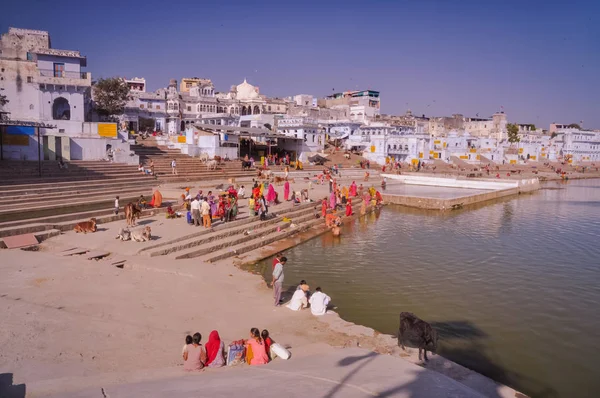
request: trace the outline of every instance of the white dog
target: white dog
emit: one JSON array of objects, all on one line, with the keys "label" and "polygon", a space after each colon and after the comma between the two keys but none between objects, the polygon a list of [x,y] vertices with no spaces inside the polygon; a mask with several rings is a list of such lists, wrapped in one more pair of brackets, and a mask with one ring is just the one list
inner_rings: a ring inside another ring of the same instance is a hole
[{"label": "white dog", "polygon": [[131,239],[137,242],[142,242],[151,240],[151,229],[148,225],[142,229],[138,229],[134,230],[131,231]]}]

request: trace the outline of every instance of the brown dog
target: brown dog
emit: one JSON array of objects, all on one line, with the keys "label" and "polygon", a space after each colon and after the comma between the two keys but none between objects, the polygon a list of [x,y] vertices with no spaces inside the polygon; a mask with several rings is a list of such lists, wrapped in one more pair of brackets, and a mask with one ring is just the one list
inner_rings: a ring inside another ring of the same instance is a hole
[{"label": "brown dog", "polygon": [[96,232],[97,230],[96,223],[96,219],[91,217],[90,221],[83,222],[77,223],[75,227],[74,226],[74,231],[77,233],[82,232],[85,234],[88,232]]},{"label": "brown dog", "polygon": [[135,225],[135,219],[140,217],[141,213],[141,209],[135,204],[130,202],[124,208],[125,215],[127,223],[127,226],[131,226]]}]

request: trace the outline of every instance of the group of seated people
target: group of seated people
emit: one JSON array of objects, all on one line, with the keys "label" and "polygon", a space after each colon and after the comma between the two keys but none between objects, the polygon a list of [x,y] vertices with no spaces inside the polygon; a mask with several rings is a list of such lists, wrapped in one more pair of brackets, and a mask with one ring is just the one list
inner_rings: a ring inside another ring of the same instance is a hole
[{"label": "group of seated people", "polygon": [[302,310],[310,307],[311,313],[316,316],[326,315],[327,307],[332,299],[322,291],[320,287],[316,288],[314,293],[311,293],[309,286],[303,279],[298,286],[286,308],[296,311]]},{"label": "group of seated people", "polygon": [[[227,365],[227,354],[224,342],[217,331],[213,330],[209,335],[209,339],[204,348],[201,343],[202,335],[198,332],[191,336],[186,336],[182,354],[184,362],[184,370],[190,371],[201,370],[207,367],[215,368]],[[246,340],[242,340],[244,348],[242,356],[247,364],[252,365],[261,365],[266,364],[276,356],[271,349],[274,343],[266,329],[261,332],[256,328],[250,329],[250,338]],[[238,342],[232,342],[233,345]]]}]

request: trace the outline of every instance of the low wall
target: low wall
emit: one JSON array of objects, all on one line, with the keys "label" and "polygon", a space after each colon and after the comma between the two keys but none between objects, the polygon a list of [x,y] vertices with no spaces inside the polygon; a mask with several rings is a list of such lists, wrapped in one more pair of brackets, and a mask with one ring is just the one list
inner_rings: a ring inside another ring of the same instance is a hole
[{"label": "low wall", "polygon": [[457,188],[476,189],[493,190],[513,188],[519,186],[519,180],[502,180],[502,181],[478,179],[471,180],[454,178],[426,176],[404,175],[382,174],[382,177],[401,182],[408,185],[419,185]]},{"label": "low wall", "polygon": [[508,188],[510,189],[497,190],[469,196],[449,199],[433,198],[400,195],[386,194],[382,194],[383,199],[386,204],[394,204],[408,207],[431,210],[439,210],[441,211],[450,210],[483,202],[519,194],[519,188]]}]

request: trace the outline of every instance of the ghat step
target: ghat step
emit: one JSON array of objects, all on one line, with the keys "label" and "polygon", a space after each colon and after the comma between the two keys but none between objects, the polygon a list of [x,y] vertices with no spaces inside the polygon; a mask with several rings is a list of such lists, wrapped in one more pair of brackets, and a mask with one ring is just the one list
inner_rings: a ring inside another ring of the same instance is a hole
[{"label": "ghat step", "polygon": [[283,217],[279,215],[273,219],[262,222],[253,217],[255,221],[244,226],[219,233],[207,235],[204,239],[199,239],[193,242],[187,244],[188,249],[175,256],[175,259],[193,258],[202,256],[224,248],[261,238],[262,236],[288,228],[293,221],[294,224],[314,219],[315,210],[309,208],[298,212],[294,212],[284,215],[292,220],[290,221],[283,221]]},{"label": "ghat step", "polygon": [[[203,229],[200,231],[165,242],[143,248],[137,253],[153,256],[165,255],[187,249],[204,243],[203,237],[215,236],[215,235],[243,233],[250,226],[258,225],[260,222],[257,217],[247,217],[226,223],[218,224],[209,229]],[[316,206],[314,203],[306,203],[299,206],[285,209],[277,212],[277,217],[261,222],[266,225],[275,223],[279,221],[284,217],[291,217],[303,211],[309,211]]]}]

